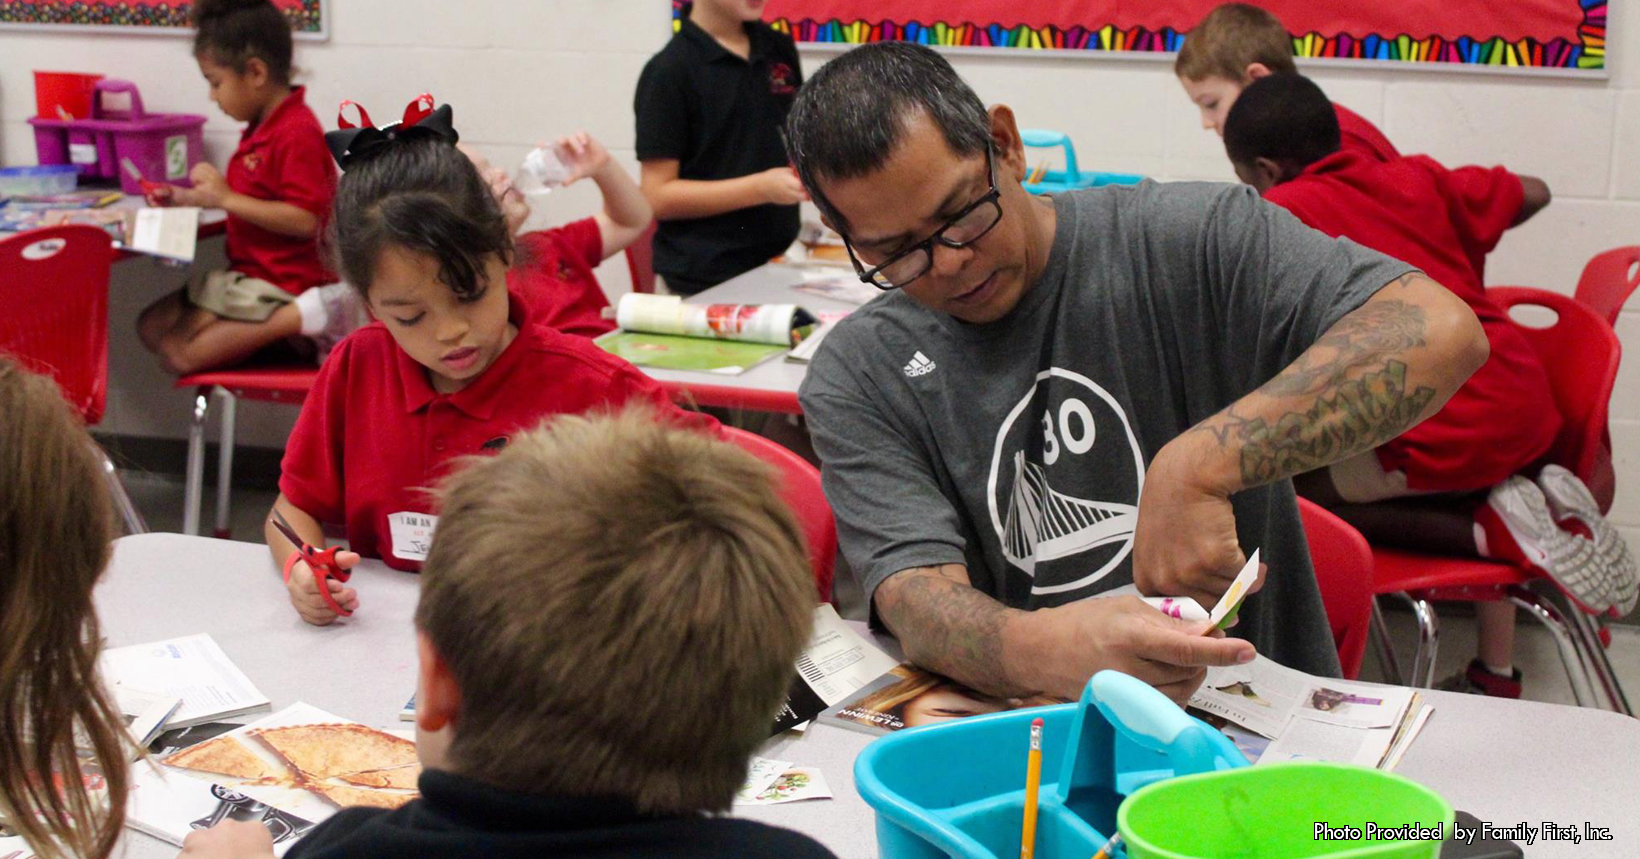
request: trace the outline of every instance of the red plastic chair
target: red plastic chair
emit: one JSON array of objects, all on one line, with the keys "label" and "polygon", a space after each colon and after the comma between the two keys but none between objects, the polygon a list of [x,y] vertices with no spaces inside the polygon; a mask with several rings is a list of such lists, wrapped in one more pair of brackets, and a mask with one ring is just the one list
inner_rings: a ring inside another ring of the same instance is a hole
[{"label": "red plastic chair", "polygon": [[[53,377],[67,399],[89,427],[99,423],[104,413],[107,389],[107,310],[110,269],[114,255],[109,234],[98,228],[82,224],[33,230],[0,240],[0,299],[6,307],[0,314],[0,349],[33,371]],[[126,493],[111,462],[99,446],[109,489],[130,533],[144,533],[147,527]]]},{"label": "red plastic chair", "polygon": [[231,538],[230,515],[232,466],[237,401],[241,399],[301,406],[318,373],[314,365],[282,365],[212,370],[180,377],[176,382],[177,388],[196,388],[196,395],[189,435],[184,503],[183,534],[198,535],[201,514],[205,449],[205,424],[212,398],[219,401],[221,410],[214,536],[225,539]]},{"label": "red plastic chair", "polygon": [[[1420,643],[1411,679],[1414,685],[1432,686],[1438,629],[1430,601],[1487,601],[1507,599],[1543,624],[1554,637],[1578,704],[1592,705],[1598,691],[1617,712],[1631,713],[1626,698],[1610,667],[1597,630],[1589,617],[1572,606],[1552,604],[1528,586],[1538,578],[1532,571],[1493,561],[1436,556],[1374,547],[1374,593],[1402,593],[1413,602],[1420,628]],[[1600,315],[1575,299],[1556,293],[1526,287],[1497,287],[1487,292],[1504,309],[1533,305],[1553,311],[1557,319],[1546,327],[1520,327],[1542,358],[1565,423],[1547,458],[1566,467],[1593,488],[1602,481],[1611,486],[1609,455],[1603,458],[1601,440],[1622,349],[1613,329]]]},{"label": "red plastic chair", "polygon": [[652,221],[639,238],[625,249],[625,253],[632,282],[632,291],[639,293],[654,293],[656,278],[653,266],[653,239],[658,225]]},{"label": "red plastic chair", "polygon": [[1315,573],[1345,679],[1358,678],[1371,626],[1373,567],[1374,563],[1372,549],[1362,535],[1340,518],[1307,500],[1299,498],[1299,508]]},{"label": "red plastic chair", "polygon": [[1586,265],[1577,284],[1575,298],[1605,318],[1609,325],[1615,326],[1620,312],[1624,304],[1640,283],[1640,246],[1625,246],[1606,251],[1592,257]]},{"label": "red plastic chair", "polygon": [[726,439],[775,467],[781,476],[781,495],[792,508],[804,532],[820,600],[824,602],[831,599],[837,544],[835,521],[822,490],[819,470],[815,466],[785,447],[765,437],[737,428],[725,426],[723,430]]}]

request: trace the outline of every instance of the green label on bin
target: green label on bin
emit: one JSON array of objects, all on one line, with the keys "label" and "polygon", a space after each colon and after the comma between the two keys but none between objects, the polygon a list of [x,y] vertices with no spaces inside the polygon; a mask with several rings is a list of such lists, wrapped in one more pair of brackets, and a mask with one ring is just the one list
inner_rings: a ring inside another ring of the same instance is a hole
[{"label": "green label on bin", "polygon": [[188,170],[188,148],[186,135],[178,135],[165,138],[165,149],[166,178],[170,180],[178,180],[186,178]]}]

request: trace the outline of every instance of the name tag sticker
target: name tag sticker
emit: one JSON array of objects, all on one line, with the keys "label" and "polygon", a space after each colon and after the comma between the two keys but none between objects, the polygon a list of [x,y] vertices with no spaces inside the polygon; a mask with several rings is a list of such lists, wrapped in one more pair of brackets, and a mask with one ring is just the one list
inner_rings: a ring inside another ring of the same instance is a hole
[{"label": "name tag sticker", "polygon": [[425,561],[431,547],[433,535],[439,518],[429,514],[406,512],[400,512],[388,515],[393,556],[404,560]]}]

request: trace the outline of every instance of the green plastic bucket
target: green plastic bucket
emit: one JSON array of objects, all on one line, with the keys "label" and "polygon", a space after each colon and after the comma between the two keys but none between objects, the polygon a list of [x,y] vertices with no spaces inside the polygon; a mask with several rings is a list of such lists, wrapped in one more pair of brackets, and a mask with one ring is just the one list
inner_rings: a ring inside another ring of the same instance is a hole
[{"label": "green plastic bucket", "polygon": [[[1295,762],[1259,766],[1181,777],[1149,785],[1127,798],[1118,809],[1117,823],[1130,859],[1302,859],[1306,857],[1436,857],[1455,817],[1452,807],[1436,793],[1404,777],[1356,766],[1315,762]],[[1397,829],[1403,826],[1424,828],[1421,833]]]}]

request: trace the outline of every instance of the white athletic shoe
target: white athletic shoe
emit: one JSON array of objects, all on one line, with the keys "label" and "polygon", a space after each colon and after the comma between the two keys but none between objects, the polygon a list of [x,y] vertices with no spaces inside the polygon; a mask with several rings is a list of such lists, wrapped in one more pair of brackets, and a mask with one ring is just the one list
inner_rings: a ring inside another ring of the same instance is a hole
[{"label": "white athletic shoe", "polygon": [[1613,597],[1612,616],[1621,617],[1631,613],[1640,597],[1640,565],[1621,534],[1601,515],[1598,505],[1587,486],[1567,469],[1557,465],[1548,465],[1540,472],[1536,482],[1543,492],[1552,515],[1563,527],[1574,522],[1586,530],[1600,556],[1616,575],[1617,587]]},{"label": "white athletic shoe", "polygon": [[1477,547],[1482,555],[1537,569],[1552,581],[1586,613],[1601,614],[1610,608],[1619,589],[1619,576],[1596,550],[1595,543],[1563,530],[1552,516],[1543,493],[1532,481],[1517,475],[1494,487],[1485,503],[1475,514]]}]

